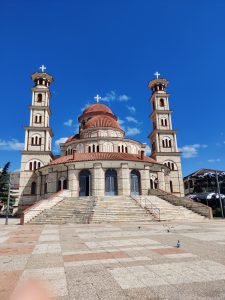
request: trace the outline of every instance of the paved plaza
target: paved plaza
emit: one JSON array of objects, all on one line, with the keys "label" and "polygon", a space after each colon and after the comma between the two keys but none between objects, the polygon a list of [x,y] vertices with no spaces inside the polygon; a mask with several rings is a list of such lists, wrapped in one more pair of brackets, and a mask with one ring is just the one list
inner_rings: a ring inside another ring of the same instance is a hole
[{"label": "paved plaza", "polygon": [[[47,285],[54,299],[105,299],[115,300],[126,299],[225,299],[225,221],[206,221],[199,223],[155,223],[147,225],[129,224],[121,224],[79,225],[75,224],[57,225],[26,225],[22,226],[9,224],[8,226],[0,225],[0,300],[8,299],[15,288],[21,286],[29,278],[35,278]],[[180,239],[181,247],[176,249],[176,241]]]}]

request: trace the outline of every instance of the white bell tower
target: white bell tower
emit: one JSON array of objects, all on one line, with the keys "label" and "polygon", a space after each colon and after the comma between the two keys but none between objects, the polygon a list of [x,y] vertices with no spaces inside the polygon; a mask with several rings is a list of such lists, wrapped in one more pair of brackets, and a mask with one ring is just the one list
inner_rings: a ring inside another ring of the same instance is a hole
[{"label": "white bell tower", "polygon": [[167,179],[166,186],[166,191],[174,194],[178,196],[184,196],[183,180],[182,175],[181,159],[177,144],[176,130],[173,130],[171,117],[172,111],[169,106],[169,95],[166,90],[168,84],[168,80],[163,78],[159,78],[160,75],[157,71],[154,75],[156,76],[156,79],[149,81],[148,87],[152,90],[152,94],[150,100],[152,107],[152,113],[150,117],[152,121],[153,128],[151,133],[149,136],[150,142],[152,146],[152,152],[151,156],[158,162],[162,163],[170,168],[170,173]]},{"label": "white bell tower", "polygon": [[50,101],[51,95],[49,86],[53,81],[53,77],[45,72],[46,67],[40,66],[41,72],[36,72],[31,76],[35,86],[32,89],[32,102],[30,108],[30,117],[29,126],[25,126],[25,141],[24,150],[22,153],[21,162],[20,185],[20,203],[24,206],[29,205],[39,198],[40,194],[40,183],[36,181],[36,176],[35,172],[41,167],[50,163],[53,156],[51,151],[51,147],[53,134],[49,123],[51,114],[50,105]]}]

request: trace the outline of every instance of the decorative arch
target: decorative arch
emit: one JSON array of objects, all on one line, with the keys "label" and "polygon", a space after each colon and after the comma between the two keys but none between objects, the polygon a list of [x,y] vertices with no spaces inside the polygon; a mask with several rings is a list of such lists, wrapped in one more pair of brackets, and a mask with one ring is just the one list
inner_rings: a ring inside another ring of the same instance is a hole
[{"label": "decorative arch", "polygon": [[25,170],[34,171],[37,169],[38,169],[43,166],[43,162],[42,161],[37,159],[33,159],[33,160],[28,161],[25,167]]},{"label": "decorative arch", "polygon": [[150,188],[153,189],[157,189],[158,187],[158,180],[157,176],[153,175],[151,175],[150,178]]},{"label": "decorative arch", "polygon": [[170,160],[169,161],[165,161],[163,164],[167,166],[170,170],[174,171],[178,170],[176,163]]},{"label": "decorative arch", "polygon": [[33,134],[31,138],[31,145],[38,146],[42,145],[41,144],[42,139],[40,135],[38,134]]},{"label": "decorative arch", "polygon": [[162,141],[162,144],[163,148],[171,148],[172,146],[172,142],[171,138],[167,137],[164,137]]},{"label": "decorative arch", "polygon": [[60,177],[58,181],[58,191],[60,191],[66,189],[67,189],[67,179],[64,177]]},{"label": "decorative arch", "polygon": [[37,96],[37,102],[42,102],[43,97],[41,93],[40,92]]}]

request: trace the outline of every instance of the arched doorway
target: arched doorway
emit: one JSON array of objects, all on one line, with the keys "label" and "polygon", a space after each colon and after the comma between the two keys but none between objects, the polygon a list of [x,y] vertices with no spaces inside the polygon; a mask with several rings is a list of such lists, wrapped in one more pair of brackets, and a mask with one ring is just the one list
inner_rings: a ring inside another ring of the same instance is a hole
[{"label": "arched doorway", "polygon": [[117,174],[116,170],[112,169],[108,169],[105,173],[105,195],[110,196],[117,195],[118,193],[117,175]]},{"label": "arched doorway", "polygon": [[141,194],[140,189],[140,175],[139,171],[135,170],[132,170],[131,173],[131,195],[139,195]]},{"label": "arched doorway", "polygon": [[82,170],[79,175],[79,184],[80,190],[79,195],[82,196],[90,196],[91,194],[91,174],[89,170]]},{"label": "arched doorway", "polygon": [[67,181],[65,177],[61,177],[58,181],[58,191],[65,190],[63,189],[67,189]]}]

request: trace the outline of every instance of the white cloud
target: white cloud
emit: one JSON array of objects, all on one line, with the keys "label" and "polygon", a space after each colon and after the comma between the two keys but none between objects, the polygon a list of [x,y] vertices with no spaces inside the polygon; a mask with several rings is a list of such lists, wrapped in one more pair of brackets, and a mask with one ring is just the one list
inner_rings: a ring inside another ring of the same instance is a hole
[{"label": "white cloud", "polygon": [[124,124],[125,121],[119,118],[118,117],[118,122],[120,125]]},{"label": "white cloud", "polygon": [[146,145],[146,155],[148,155],[148,157],[151,153],[151,149],[149,145]]},{"label": "white cloud", "polygon": [[137,128],[135,127],[131,128],[133,127],[128,127],[126,133],[127,136],[132,136],[140,134],[140,130]]},{"label": "white cloud", "polygon": [[126,119],[128,122],[132,122],[138,124],[139,123],[134,117],[128,116],[127,115]]},{"label": "white cloud", "polygon": [[221,162],[221,159],[219,158],[215,159],[210,159],[207,161],[213,163],[216,162]]},{"label": "white cloud", "polygon": [[204,149],[208,147],[209,146],[202,144],[204,145],[198,144],[195,144],[191,145],[187,145],[180,148],[179,149],[182,153],[183,158],[193,158],[198,156],[198,151],[200,148]]},{"label": "white cloud", "polygon": [[69,137],[61,137],[63,138],[59,138],[59,139],[55,141],[55,145],[58,147],[60,144],[65,142],[68,138]]},{"label": "white cloud", "polygon": [[71,127],[73,124],[73,120],[72,119],[68,119],[65,123],[64,121],[64,125],[67,126]]},{"label": "white cloud", "polygon": [[107,93],[106,94],[105,96],[101,98],[101,101],[109,102],[114,101],[127,101],[131,98],[128,95],[124,94],[119,95],[116,93],[117,92],[113,90]]},{"label": "white cloud", "polygon": [[1,140],[0,138],[0,150],[6,150],[10,151],[14,150],[12,151],[23,150],[24,148],[24,143],[22,143],[15,139],[7,140]]},{"label": "white cloud", "polygon": [[[88,106],[92,105],[90,103],[86,103],[81,109],[82,113]],[[93,104],[93,103],[92,102],[92,104]]]},{"label": "white cloud", "polygon": [[136,112],[136,108],[133,106],[127,106],[127,107],[130,112],[131,113],[135,113]]}]

